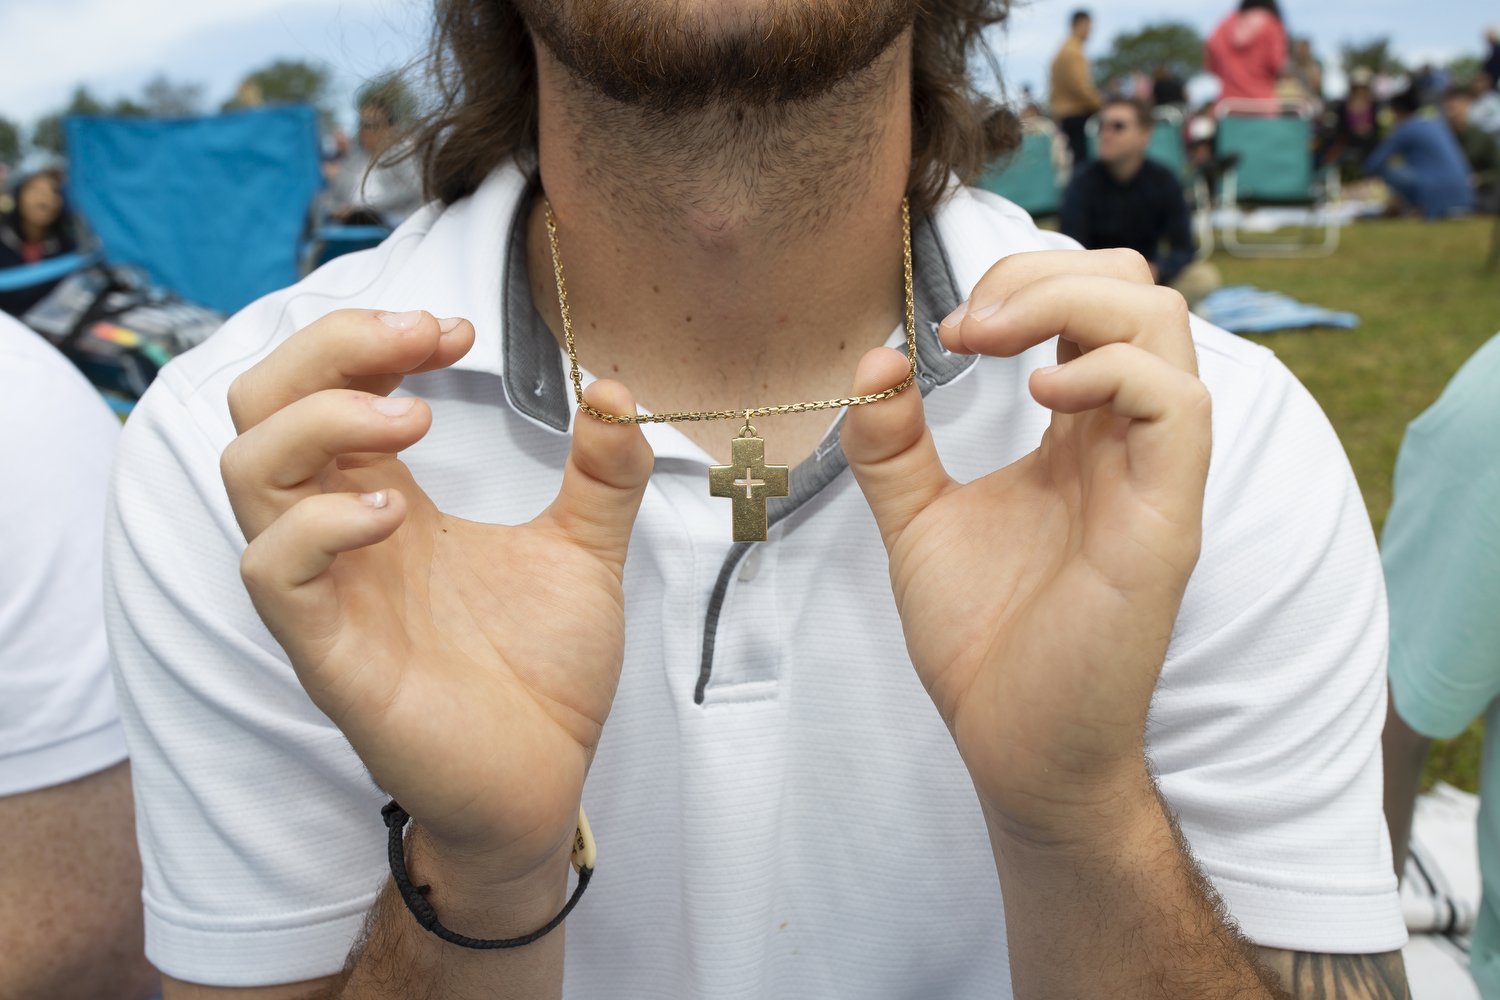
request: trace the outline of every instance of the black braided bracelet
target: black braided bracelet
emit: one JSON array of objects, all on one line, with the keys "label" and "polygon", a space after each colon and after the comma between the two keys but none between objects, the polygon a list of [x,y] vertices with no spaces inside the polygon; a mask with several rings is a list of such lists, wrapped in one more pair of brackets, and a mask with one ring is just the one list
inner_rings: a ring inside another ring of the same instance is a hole
[{"label": "black braided bracelet", "polygon": [[579,867],[577,885],[571,897],[559,913],[543,927],[526,935],[509,939],[477,939],[457,933],[443,926],[425,897],[431,885],[414,886],[410,881],[404,857],[403,831],[411,816],[393,799],[381,811],[389,832],[388,843],[389,863],[394,882],[407,907],[420,926],[443,940],[462,947],[481,950],[518,948],[537,941],[560,925],[579,901],[593,874],[593,867]]}]

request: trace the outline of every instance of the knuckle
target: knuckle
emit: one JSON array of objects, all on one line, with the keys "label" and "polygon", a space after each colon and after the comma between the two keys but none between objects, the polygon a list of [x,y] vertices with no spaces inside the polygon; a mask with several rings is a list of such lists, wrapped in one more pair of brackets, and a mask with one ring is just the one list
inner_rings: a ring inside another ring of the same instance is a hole
[{"label": "knuckle", "polygon": [[221,478],[231,496],[240,491],[243,484],[244,460],[242,438],[238,437],[229,442],[221,453],[219,462]]},{"label": "knuckle", "polygon": [[1143,254],[1133,248],[1116,248],[1097,252],[1110,255],[1113,260],[1117,261],[1122,272],[1141,282],[1154,284],[1150,266]]},{"label": "knuckle", "polygon": [[269,583],[270,565],[257,542],[253,541],[248,544],[241,557],[239,567],[242,582],[252,594],[265,588]]},{"label": "knuckle", "polygon": [[231,383],[226,394],[226,400],[231,420],[237,431],[245,431],[248,420],[250,398],[252,393],[248,383],[252,369],[237,376]]}]

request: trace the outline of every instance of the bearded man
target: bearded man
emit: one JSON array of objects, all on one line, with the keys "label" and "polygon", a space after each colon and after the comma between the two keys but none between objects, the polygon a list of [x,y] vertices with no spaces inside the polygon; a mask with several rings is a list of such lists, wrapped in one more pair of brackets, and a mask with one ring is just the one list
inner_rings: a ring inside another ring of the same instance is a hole
[{"label": "bearded man", "polygon": [[[126,429],[110,518],[110,612],[139,803],[149,953],[167,975],[165,998],[1231,997],[1404,995],[1401,922],[1379,803],[1385,617],[1379,565],[1357,488],[1332,431],[1312,400],[1270,353],[1197,322],[1134,252],[1082,252],[1005,201],[964,187],[1012,138],[967,80],[968,61],[1006,11],[993,0],[439,0],[435,59],[445,101],[416,139],[433,202],[371,252],[346,257],[238,314],[211,342],[167,368]],[[593,884],[570,889],[570,859]]]}]

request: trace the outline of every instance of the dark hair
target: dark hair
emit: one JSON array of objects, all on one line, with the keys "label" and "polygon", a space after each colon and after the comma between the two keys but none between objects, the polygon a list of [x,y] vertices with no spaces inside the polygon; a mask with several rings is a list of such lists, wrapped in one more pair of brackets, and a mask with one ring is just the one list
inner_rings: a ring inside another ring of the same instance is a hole
[{"label": "dark hair", "polygon": [[1072,14],[1070,20],[1070,25],[1076,27],[1079,22],[1085,20],[1091,20],[1092,16],[1090,10],[1082,8],[1075,10]]},{"label": "dark hair", "polygon": [[1282,13],[1276,0],[1241,0],[1239,8],[1242,13],[1257,9],[1266,10],[1279,20],[1284,20]]},{"label": "dark hair", "polygon": [[1146,102],[1137,98],[1114,97],[1106,99],[1101,107],[1101,113],[1113,107],[1128,107],[1134,112],[1138,125],[1142,127],[1151,127],[1153,123],[1153,115],[1151,106]]},{"label": "dark hair", "polygon": [[1422,104],[1418,90],[1413,86],[1409,86],[1393,96],[1390,100],[1389,105],[1392,111],[1408,115],[1417,113],[1421,108]]},{"label": "dark hair", "polygon": [[1462,98],[1472,100],[1474,96],[1472,84],[1453,83],[1446,88],[1443,95],[1443,100],[1448,100],[1456,98]]},{"label": "dark hair", "polygon": [[[413,153],[421,164],[427,196],[448,204],[472,193],[495,167],[511,154],[534,148],[537,142],[537,73],[531,35],[511,0],[435,0],[436,19],[426,65],[437,94],[437,107],[412,129]],[[937,203],[948,186],[950,171],[966,183],[978,177],[987,164],[1019,145],[1019,124],[1014,114],[993,115],[999,104],[976,89],[968,71],[971,51],[996,64],[983,33],[1006,19],[1011,0],[924,0],[914,21],[912,71],[912,162],[908,190],[914,209],[925,212]]]}]

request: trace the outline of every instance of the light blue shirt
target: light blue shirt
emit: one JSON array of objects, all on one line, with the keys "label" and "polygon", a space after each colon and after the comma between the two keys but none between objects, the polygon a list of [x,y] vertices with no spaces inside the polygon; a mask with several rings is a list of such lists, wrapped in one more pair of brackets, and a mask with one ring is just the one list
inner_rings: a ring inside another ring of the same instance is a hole
[{"label": "light blue shirt", "polygon": [[1384,533],[1382,558],[1389,591],[1391,633],[1390,680],[1397,711],[1412,729],[1431,738],[1450,738],[1462,732],[1480,712],[1487,714],[1478,839],[1484,892],[1471,949],[1471,970],[1485,999],[1500,999],[1500,338],[1497,334],[1459,370],[1436,403],[1410,424],[1397,461],[1393,504]]}]

